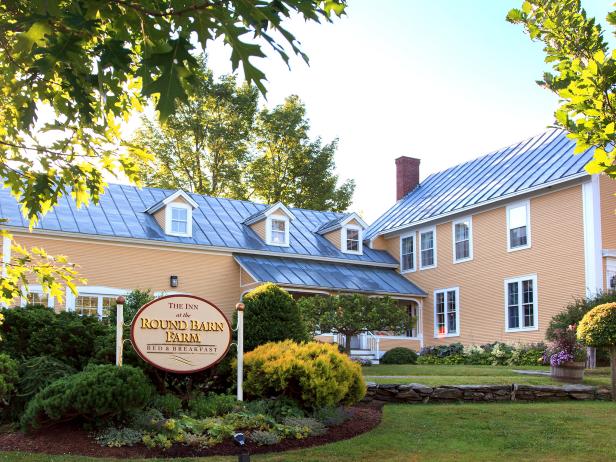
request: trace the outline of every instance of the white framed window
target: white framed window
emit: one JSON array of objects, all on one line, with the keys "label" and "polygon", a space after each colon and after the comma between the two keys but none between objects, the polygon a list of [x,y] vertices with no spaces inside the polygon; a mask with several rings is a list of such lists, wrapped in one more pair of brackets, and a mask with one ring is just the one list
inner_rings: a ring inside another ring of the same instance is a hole
[{"label": "white framed window", "polygon": [[345,253],[362,254],[363,250],[362,237],[362,227],[355,225],[346,225],[341,228],[341,250]]},{"label": "white framed window", "polygon": [[96,316],[100,319],[108,317],[111,310],[115,308],[117,296],[122,295],[127,295],[130,291],[123,289],[118,289],[110,287],[98,286],[84,286],[78,288],[78,295],[75,297],[68,287],[66,290],[66,307],[67,311],[73,311],[83,316]]},{"label": "white framed window", "polygon": [[23,307],[29,304],[40,304],[46,306],[50,308],[54,308],[55,302],[55,298],[48,294],[43,292],[41,285],[30,285],[27,289],[22,287],[22,294],[20,304]]},{"label": "white framed window", "polygon": [[510,332],[534,330],[538,330],[538,298],[537,275],[528,275],[528,276],[506,279],[504,283],[505,295],[505,331]]},{"label": "white framed window", "polygon": [[435,338],[456,336],[460,336],[459,319],[459,287],[435,290],[434,293],[434,334]]},{"label": "white framed window", "polygon": [[266,224],[266,241],[268,245],[283,246],[289,246],[289,217],[282,215],[271,215],[267,217]]},{"label": "white framed window", "polygon": [[415,252],[416,254],[415,231],[411,234],[403,235],[400,238],[400,269],[401,273],[410,272],[415,271]]},{"label": "white framed window", "polygon": [[420,270],[437,267],[436,252],[436,229],[433,227],[431,228],[419,231],[420,248],[419,261],[419,266]]},{"label": "white framed window", "polygon": [[512,251],[524,249],[531,247],[530,214],[530,203],[528,200],[509,205],[506,208],[507,222],[507,239],[508,251]]},{"label": "white framed window", "polygon": [[473,258],[472,225],[472,217],[466,217],[461,219],[455,220],[452,222],[453,244],[453,263],[459,263],[472,260]]},{"label": "white framed window", "polygon": [[192,208],[190,205],[181,203],[169,203],[167,207],[165,215],[166,220],[166,234],[174,236],[187,237],[192,236]]}]

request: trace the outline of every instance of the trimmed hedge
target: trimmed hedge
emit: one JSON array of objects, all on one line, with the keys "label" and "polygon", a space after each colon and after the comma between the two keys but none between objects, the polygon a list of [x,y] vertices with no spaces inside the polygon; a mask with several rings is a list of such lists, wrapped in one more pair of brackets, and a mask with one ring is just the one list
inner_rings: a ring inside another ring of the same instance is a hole
[{"label": "trimmed hedge", "polygon": [[616,347],[616,303],[607,303],[596,307],[584,315],[577,328],[577,335],[578,339],[588,346],[597,347]]},{"label": "trimmed hedge", "polygon": [[88,366],[84,371],[60,379],[52,383],[36,394],[28,404],[20,422],[23,429],[28,430],[40,428],[61,421],[67,421],[79,418],[90,420],[101,418],[110,418],[122,415],[130,411],[143,408],[151,399],[153,392],[153,388],[141,370],[128,366],[118,367],[111,365]]},{"label": "trimmed hedge", "polygon": [[380,359],[380,363],[385,364],[416,364],[418,356],[416,352],[410,349],[402,347],[396,347],[386,352]]},{"label": "trimmed hedge", "polygon": [[288,292],[274,284],[268,283],[255,288],[244,296],[243,301],[245,305],[244,318],[244,346],[246,352],[266,343],[286,340],[307,341],[308,337],[307,331],[296,302]]},{"label": "trimmed hedge", "polygon": [[285,396],[294,400],[306,409],[316,409],[326,406],[336,406],[340,404],[354,404],[364,397],[366,389],[360,366],[356,364],[346,355],[340,353],[335,345],[313,342],[298,344],[291,341],[265,344],[246,354],[244,358],[244,366],[245,374],[244,389],[249,397],[268,398],[278,396]]}]

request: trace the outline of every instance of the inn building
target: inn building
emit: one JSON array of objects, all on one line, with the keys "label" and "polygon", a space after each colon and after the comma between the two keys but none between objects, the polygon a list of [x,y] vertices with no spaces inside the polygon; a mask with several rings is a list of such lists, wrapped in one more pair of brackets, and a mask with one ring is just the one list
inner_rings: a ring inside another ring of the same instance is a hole
[{"label": "inn building", "polygon": [[[265,282],[275,282],[297,296],[339,293],[357,293],[392,296],[418,321],[402,332],[368,332],[353,339],[353,347],[375,358],[392,347],[404,346],[418,350],[423,346],[456,342],[475,344],[500,341],[512,344],[542,341],[550,318],[574,298],[616,285],[616,182],[602,175],[587,175],[583,166],[593,157],[592,149],[573,156],[574,143],[561,130],[551,129],[539,135],[419,180],[420,159],[402,157],[396,160],[397,202],[369,227],[358,214],[324,212],[205,196],[188,192],[110,184],[97,205],[77,209],[73,200],[66,197],[30,231],[17,203],[7,189],[0,189],[0,217],[9,220],[4,225],[22,245],[42,247],[52,254],[63,254],[79,265],[80,275],[88,280],[75,297],[68,289],[62,303],[42,293],[41,288],[33,285],[16,305],[39,301],[57,311],[67,310],[90,316],[106,317],[116,297],[138,287],[158,293],[186,293],[203,297],[218,306],[230,317],[236,302],[248,291]],[[322,341],[341,341],[334,333],[319,336]],[[3,261],[10,260],[10,247],[3,241]]]}]

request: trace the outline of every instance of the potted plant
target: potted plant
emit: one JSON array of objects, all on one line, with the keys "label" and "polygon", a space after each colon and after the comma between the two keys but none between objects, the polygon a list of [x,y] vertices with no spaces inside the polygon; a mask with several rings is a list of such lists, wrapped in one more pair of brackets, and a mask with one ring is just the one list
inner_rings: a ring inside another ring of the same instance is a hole
[{"label": "potted plant", "polygon": [[559,329],[555,330],[554,334],[555,339],[551,347],[547,349],[543,360],[551,365],[551,375],[555,380],[578,383],[583,381],[586,357],[586,348],[577,340],[576,333],[577,325],[571,325],[564,329]]}]

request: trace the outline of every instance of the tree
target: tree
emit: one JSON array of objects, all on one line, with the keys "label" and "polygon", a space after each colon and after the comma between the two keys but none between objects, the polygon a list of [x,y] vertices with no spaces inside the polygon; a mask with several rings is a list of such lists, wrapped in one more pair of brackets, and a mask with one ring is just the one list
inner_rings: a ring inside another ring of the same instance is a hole
[{"label": "tree", "polygon": [[300,299],[298,303],[305,323],[314,334],[321,332],[331,332],[340,333],[346,336],[345,351],[350,354],[351,350],[351,337],[367,331],[375,330],[400,331],[407,329],[411,321],[406,310],[389,297],[370,297],[359,294],[349,295],[321,296],[307,297]]},{"label": "tree", "polygon": [[254,195],[269,204],[280,201],[288,205],[316,210],[344,211],[350,205],[355,186],[352,180],[347,181],[337,188],[338,176],[334,174],[334,156],[337,146],[337,139],[323,146],[320,138],[311,141],[308,134],[310,127],[306,114],[305,106],[297,96],[290,96],[280,105],[271,110],[265,108],[259,113],[257,123],[257,144],[258,156],[251,165],[249,170],[250,184]]},{"label": "tree", "polygon": [[[616,96],[614,92],[616,85],[616,52],[609,50],[601,26],[582,9],[580,0],[529,0],[523,2],[521,9],[512,9],[506,17],[511,23],[522,24],[533,40],[539,40],[545,43],[546,63],[552,63],[554,73],[546,72],[538,84],[557,94],[562,103],[555,113],[556,123],[570,132],[570,137],[576,141],[575,153],[582,153],[592,146],[596,147],[593,159],[585,167],[590,174],[603,172],[616,179],[615,151],[610,148],[616,141]],[[616,10],[607,15],[607,21],[612,26],[616,25]]]},{"label": "tree", "polygon": [[[290,51],[308,61],[295,37],[285,26],[284,21],[296,14],[311,22],[327,21],[344,13],[345,0],[278,0],[274,1],[204,0],[189,2],[182,0],[116,0],[103,2],[98,0],[8,0],[0,3],[0,116],[0,178],[18,199],[24,214],[33,224],[64,195],[72,195],[79,206],[98,201],[105,185],[104,174],[123,175],[132,182],[139,183],[138,164],[150,157],[146,152],[123,139],[121,125],[148,100],[154,100],[162,122],[174,113],[177,103],[187,101],[199,67],[196,55],[208,49],[210,39],[222,38],[231,50],[230,60],[235,71],[241,64],[247,81],[265,93],[265,74],[251,62],[252,58],[266,57],[262,47],[267,44],[287,63]],[[3,275],[1,297],[4,302],[20,294],[15,285]],[[54,278],[53,270],[41,285],[47,291],[49,277]]]},{"label": "tree", "polygon": [[150,117],[142,118],[143,126],[137,133],[134,143],[145,147],[154,154],[154,162],[143,162],[140,168],[140,179],[145,185],[172,189],[182,188],[196,193],[240,199],[245,199],[247,194],[243,176],[249,160],[259,93],[256,88],[247,84],[238,87],[235,76],[226,76],[216,81],[202,59],[202,66],[196,74],[196,81],[193,91],[186,102],[179,103],[176,112],[162,125]]},{"label": "tree", "polygon": [[577,328],[577,335],[578,339],[588,346],[595,347],[607,347],[610,353],[611,367],[611,380],[612,400],[616,402],[616,303],[607,303],[594,308],[583,317]]},{"label": "tree", "polygon": [[308,340],[306,329],[299,312],[297,304],[293,298],[287,291],[272,283],[266,283],[248,292],[243,299],[245,305],[244,316],[244,347],[246,351],[250,351],[259,346],[269,342],[276,342],[286,340],[291,340],[299,342]]}]

